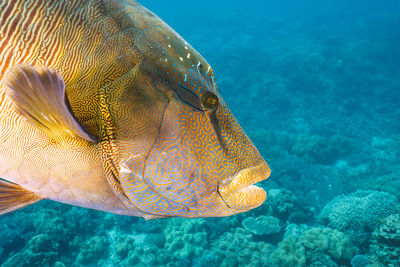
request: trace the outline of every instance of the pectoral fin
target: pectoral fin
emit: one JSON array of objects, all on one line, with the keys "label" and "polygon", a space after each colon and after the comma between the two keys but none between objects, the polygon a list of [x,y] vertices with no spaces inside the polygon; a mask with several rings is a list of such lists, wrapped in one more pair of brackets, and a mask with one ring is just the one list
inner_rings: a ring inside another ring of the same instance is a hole
[{"label": "pectoral fin", "polygon": [[25,64],[16,66],[11,69],[6,77],[4,82],[7,87],[7,94],[14,103],[17,112],[21,115],[30,123],[48,135],[63,146],[78,146],[87,145],[96,141],[82,127],[73,115],[68,105],[68,101],[65,94],[65,84],[62,77],[55,71],[44,66],[35,67]]},{"label": "pectoral fin", "polygon": [[16,210],[37,202],[42,199],[42,197],[32,192],[27,190],[16,184],[12,183],[2,180],[0,180],[0,215],[2,215]]}]

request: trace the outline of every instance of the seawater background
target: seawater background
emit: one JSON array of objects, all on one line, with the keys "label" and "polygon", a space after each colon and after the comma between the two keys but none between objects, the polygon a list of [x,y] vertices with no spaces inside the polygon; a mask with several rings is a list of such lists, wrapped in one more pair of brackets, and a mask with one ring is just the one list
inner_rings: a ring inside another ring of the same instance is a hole
[{"label": "seawater background", "polygon": [[13,213],[0,217],[0,261],[3,266],[158,266],[368,266],[400,266],[400,122],[400,2],[395,0],[345,1],[226,1],[145,0],[141,2],[161,17],[203,54],[215,70],[220,91],[241,124],[271,166],[272,176],[261,185],[270,193],[268,199],[262,207],[247,213],[225,218],[155,220],[146,222],[142,219],[115,215],[44,201]]}]

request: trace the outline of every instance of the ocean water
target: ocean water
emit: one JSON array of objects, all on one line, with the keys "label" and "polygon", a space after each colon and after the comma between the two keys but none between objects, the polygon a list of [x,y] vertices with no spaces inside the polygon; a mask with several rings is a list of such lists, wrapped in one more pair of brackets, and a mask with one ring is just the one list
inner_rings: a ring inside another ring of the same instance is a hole
[{"label": "ocean water", "polygon": [[250,212],[224,218],[177,219],[145,221],[141,218],[121,216],[45,201],[0,217],[0,266],[275,266],[400,266],[400,16],[400,2],[396,0],[351,0],[347,1],[287,0],[220,1],[144,0],[140,2],[157,14],[198,50],[214,68],[219,89],[225,100],[248,135],[256,145],[272,169],[271,177],[260,185],[269,193],[265,204]]}]

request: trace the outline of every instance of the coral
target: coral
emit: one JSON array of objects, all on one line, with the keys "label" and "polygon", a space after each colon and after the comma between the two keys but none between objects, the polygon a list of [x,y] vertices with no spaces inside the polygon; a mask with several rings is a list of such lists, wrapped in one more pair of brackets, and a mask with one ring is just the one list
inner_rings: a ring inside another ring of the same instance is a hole
[{"label": "coral", "polygon": [[400,214],[393,214],[384,219],[380,226],[374,231],[372,235],[372,239],[370,248],[370,252],[374,260],[385,266],[400,266]]},{"label": "coral", "polygon": [[[25,222],[27,220],[23,217],[15,216],[15,221],[21,221],[21,224],[15,224],[12,220],[10,221],[6,220],[2,220],[2,229],[0,232],[0,250],[1,254],[4,258],[8,258],[9,253],[17,251],[23,248],[26,242],[25,237],[26,239],[24,232],[32,231],[32,226],[27,227]],[[20,215],[17,212],[16,215]]]},{"label": "coral", "polygon": [[353,249],[350,240],[342,233],[336,230],[328,228],[313,228],[303,233],[299,238],[299,240],[307,249],[316,250],[320,250],[325,251],[328,255],[332,256],[334,260],[340,261],[344,259],[350,259],[353,253]]},{"label": "coral", "polygon": [[217,240],[213,243],[213,247],[212,252],[217,256],[217,262],[216,266],[241,266],[245,265],[258,266],[268,266],[268,256],[272,250],[273,246],[267,243],[263,242],[256,242],[252,241],[252,234],[248,232],[242,228],[237,228],[232,232],[227,232]]},{"label": "coral", "polygon": [[59,253],[59,240],[55,240],[51,234],[47,233],[41,233],[35,236],[34,236],[27,242],[27,246],[25,248],[8,259],[2,266],[53,266],[57,257]]},{"label": "coral", "polygon": [[76,259],[78,263],[87,264],[91,263],[95,263],[100,259],[107,255],[107,242],[105,238],[103,237],[98,236],[94,236],[91,238],[83,243],[80,249],[80,253],[78,255]]},{"label": "coral", "polygon": [[164,231],[165,239],[165,247],[166,251],[176,258],[185,258],[190,257],[199,256],[202,252],[208,245],[208,235],[206,231],[206,221],[203,219],[184,220],[180,219],[173,219],[169,221],[167,226]]},{"label": "coral", "polygon": [[61,211],[54,209],[43,209],[32,217],[33,221],[33,225],[36,231],[40,233],[46,233],[51,237],[53,241],[61,242],[70,237],[72,233],[70,231],[72,226],[67,224],[65,218],[62,216]]},{"label": "coral", "polygon": [[47,234],[40,234],[38,235],[33,237],[29,242],[29,247],[34,253],[47,252],[58,249],[59,244],[52,240],[51,237]]},{"label": "coral", "polygon": [[378,225],[379,219],[382,219],[391,214],[396,212],[398,203],[395,197],[385,192],[371,191],[364,191],[360,190],[346,196],[342,195],[335,198],[324,207],[320,213],[319,218],[322,223],[330,227],[335,228],[347,234],[353,242],[353,243],[360,244],[367,241],[374,228]]},{"label": "coral", "polygon": [[306,266],[306,253],[305,248],[298,240],[298,236],[293,235],[286,238],[281,242],[278,245],[277,249],[271,254],[270,258],[274,265],[279,266]]},{"label": "coral", "polygon": [[193,267],[213,267],[217,266],[218,258],[217,256],[210,252],[207,252],[194,260],[194,262]]},{"label": "coral", "polygon": [[128,263],[127,265],[129,266],[138,264],[140,261],[140,260],[136,252],[135,251],[131,251],[128,256]]},{"label": "coral", "polygon": [[137,265],[141,266],[148,265],[164,265],[171,261],[176,260],[164,248],[166,239],[163,233],[153,233],[131,234],[114,229],[108,233],[109,239],[111,241],[109,246],[110,250],[110,255],[108,258],[108,263],[102,265],[106,265],[112,263],[117,263],[121,266],[130,266]]},{"label": "coral", "polygon": [[121,258],[125,258],[128,256],[129,252],[133,250],[134,248],[134,241],[132,237],[128,236],[123,236],[119,238],[118,237],[117,241],[114,246],[116,254]]},{"label": "coral", "polygon": [[351,266],[354,267],[366,267],[369,263],[369,261],[367,257],[363,255],[356,255],[352,258],[351,262]]},{"label": "coral", "polygon": [[266,205],[270,207],[272,214],[275,214],[280,217],[286,217],[293,209],[297,201],[296,197],[294,196],[292,192],[286,189],[272,189],[268,191],[268,200]]},{"label": "coral", "polygon": [[1,266],[4,267],[26,266],[40,266],[47,267],[52,266],[52,263],[55,257],[55,254],[33,253],[31,250],[27,249],[14,255],[6,260]]},{"label": "coral", "polygon": [[[296,15],[294,9],[284,10],[278,5],[272,7],[271,16],[265,16],[265,0],[255,5],[246,5],[244,13],[252,12],[250,8],[257,6],[258,20],[253,16],[237,16],[237,12],[225,12],[227,3],[234,7],[234,1],[214,1],[213,5],[224,6],[202,15],[201,23],[196,23],[191,12],[176,12],[167,8],[171,1],[144,1],[163,11],[163,16],[183,29],[182,36],[195,41],[199,50],[209,55],[217,69],[217,83],[226,102],[272,169],[272,177],[260,185],[269,190],[265,204],[258,209],[231,217],[188,220],[146,220],[71,207],[45,200],[15,212],[0,216],[0,266],[82,266],[76,259],[93,236],[104,237],[109,245],[104,247],[103,255],[87,261],[90,266],[245,266],[350,266],[350,259],[336,260],[333,245],[325,245],[334,242],[329,230],[308,232],[316,226],[315,214],[319,212],[320,223],[342,232],[359,246],[356,252],[366,256],[354,256],[351,263],[354,267],[367,256],[373,266],[400,266],[390,255],[398,257],[397,230],[398,218],[391,215],[398,202],[387,194],[375,191],[346,195],[356,190],[379,190],[390,193],[400,199],[400,119],[399,74],[398,67],[400,60],[398,31],[393,31],[399,24],[399,1],[392,0],[379,5],[379,12],[372,12],[371,1],[362,1],[356,12],[346,3],[346,17],[338,22],[336,11],[343,6],[335,1],[325,20],[310,19],[309,12]],[[244,229],[246,217],[272,216],[279,219],[283,228],[287,223],[283,239],[280,234],[257,235]],[[278,248],[268,243],[275,237],[279,243]],[[187,4],[187,10],[200,11]]]},{"label": "coral", "polygon": [[292,235],[296,235],[299,236],[304,232],[310,228],[308,226],[303,224],[302,225],[298,225],[293,223],[292,224],[288,224],[286,227],[285,232],[283,239],[284,239]]},{"label": "coral", "polygon": [[[134,246],[136,247],[134,252],[137,256],[141,263],[148,265],[148,264],[153,265],[162,265],[166,264],[170,261],[176,261],[180,259],[173,256],[171,252],[164,248],[166,244],[166,238],[164,234],[153,234],[146,234],[139,242],[135,242]],[[128,256],[131,257],[130,262],[134,259],[132,253]]]},{"label": "coral", "polygon": [[166,242],[166,238],[164,234],[159,234],[156,233],[152,234],[147,234],[144,238],[143,243],[147,244],[151,244],[159,248],[164,248]]},{"label": "coral", "polygon": [[53,240],[51,238],[48,234],[38,234],[30,239],[26,248],[26,249],[14,255],[7,260],[2,266],[49,266],[53,266],[57,258],[58,252],[58,248],[59,244]]},{"label": "coral", "polygon": [[247,230],[257,235],[265,235],[277,233],[281,231],[280,221],[278,218],[271,216],[260,216],[257,218],[249,217],[244,219],[242,222],[243,227]]},{"label": "coral", "polygon": [[[160,256],[162,257],[161,253],[157,250],[156,246],[144,244],[136,249],[135,248],[135,253],[142,264],[152,266],[157,265],[157,261],[158,261]],[[130,261],[135,260],[134,258],[131,258]]]},{"label": "coral", "polygon": [[337,266],[348,263],[353,253],[353,248],[350,241],[346,235],[336,230],[328,228],[313,228],[303,232],[299,235],[295,234],[286,237],[283,241],[279,243],[277,248],[271,255],[270,259],[273,264],[281,266]]},{"label": "coral", "polygon": [[335,136],[328,138],[316,135],[301,135],[297,137],[297,138],[295,143],[292,148],[292,152],[300,156],[307,156],[317,162],[322,163],[330,163],[336,160],[348,150],[348,140],[340,136]]}]

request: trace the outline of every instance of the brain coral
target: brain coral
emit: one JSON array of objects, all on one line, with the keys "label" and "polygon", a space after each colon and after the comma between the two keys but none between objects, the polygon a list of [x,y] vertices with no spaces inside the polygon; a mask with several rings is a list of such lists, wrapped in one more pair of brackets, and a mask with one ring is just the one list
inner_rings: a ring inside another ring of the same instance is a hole
[{"label": "brain coral", "polygon": [[349,239],[346,235],[336,230],[328,228],[312,228],[312,229],[305,231],[300,235],[291,235],[287,237],[281,242],[278,245],[277,249],[271,254],[270,259],[274,266],[341,266],[346,264],[348,265],[353,253],[353,248]]},{"label": "brain coral", "polygon": [[370,248],[370,252],[373,256],[372,258],[379,262],[381,264],[385,266],[400,266],[400,214],[393,214],[384,219],[383,223],[373,232],[372,236],[372,240]]},{"label": "brain coral", "polygon": [[272,216],[260,216],[257,218],[249,217],[244,219],[242,222],[243,227],[247,230],[257,235],[265,235],[277,233],[281,231],[280,221],[279,219]]},{"label": "brain coral", "polygon": [[365,191],[359,190],[347,196],[342,195],[335,198],[324,207],[320,213],[319,218],[322,223],[330,227],[335,228],[347,234],[354,243],[359,244],[366,242],[372,232],[378,224],[379,219],[383,219],[387,216],[396,212],[398,203],[395,197],[388,193],[375,191]]}]

